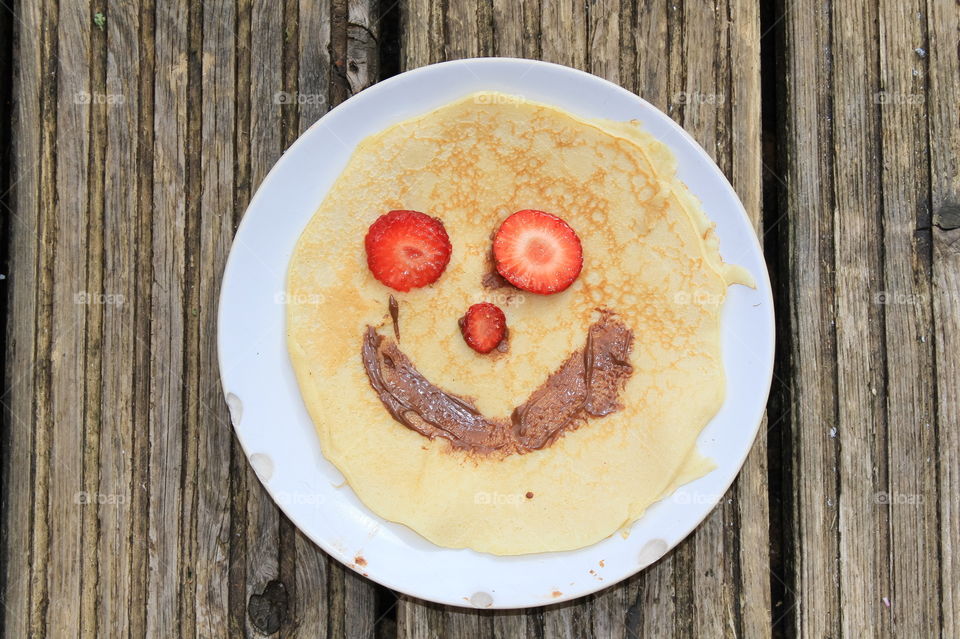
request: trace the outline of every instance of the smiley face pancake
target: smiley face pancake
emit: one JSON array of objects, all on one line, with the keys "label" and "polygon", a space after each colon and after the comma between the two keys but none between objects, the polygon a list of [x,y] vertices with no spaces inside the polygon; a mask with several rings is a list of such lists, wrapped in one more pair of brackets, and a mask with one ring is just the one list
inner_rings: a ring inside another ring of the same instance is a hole
[{"label": "smiley face pancake", "polygon": [[[287,341],[293,367],[325,457],[339,469],[362,502],[381,517],[404,524],[437,545],[508,555],[574,549],[600,541],[638,519],[651,504],[712,468],[696,451],[696,437],[723,404],[725,389],[720,338],[720,312],[729,284],[752,284],[745,270],[722,263],[710,221],[676,174],[673,155],[636,123],[586,120],[559,109],[494,93],[479,93],[392,126],[361,141],[301,236],[291,259],[287,280]],[[493,239],[508,219],[531,223],[569,227],[583,259],[562,284],[537,291],[505,273]],[[439,249],[434,272],[407,288],[394,272],[377,273],[368,235],[390,238],[398,227],[386,223],[425,225],[424,237]]]}]

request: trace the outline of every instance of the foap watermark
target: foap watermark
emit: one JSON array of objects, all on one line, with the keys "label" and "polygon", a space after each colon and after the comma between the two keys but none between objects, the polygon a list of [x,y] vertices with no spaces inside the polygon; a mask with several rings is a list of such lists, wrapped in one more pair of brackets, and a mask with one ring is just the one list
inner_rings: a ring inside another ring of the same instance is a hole
[{"label": "foap watermark", "polygon": [[688,491],[679,491],[672,494],[669,498],[670,502],[683,505],[712,505],[719,502],[723,495],[718,493],[692,493]]},{"label": "foap watermark", "polygon": [[499,93],[479,93],[473,97],[474,103],[488,105],[510,105],[515,106],[523,104],[528,101],[521,96]]},{"label": "foap watermark", "polygon": [[906,293],[898,291],[880,291],[874,294],[874,303],[881,305],[908,305],[913,306],[922,304],[924,301],[924,296],[919,293]]},{"label": "foap watermark", "polygon": [[895,106],[910,105],[920,105],[924,103],[925,98],[923,94],[908,93],[902,92],[890,92],[881,90],[873,94],[873,100],[875,104],[882,105],[891,105]]},{"label": "foap watermark", "polygon": [[923,495],[906,493],[879,491],[874,496],[874,503],[882,505],[919,505],[923,503]]},{"label": "foap watermark", "polygon": [[322,94],[316,94],[296,92],[279,91],[274,93],[273,98],[273,103],[279,105],[326,105],[326,97]]},{"label": "foap watermark", "polygon": [[286,292],[277,292],[274,297],[275,304],[284,304],[307,305],[318,306],[324,304],[326,300],[325,296],[320,293],[308,293],[290,294]]},{"label": "foap watermark", "polygon": [[712,293],[704,291],[680,291],[674,294],[673,299],[674,303],[680,305],[690,305],[705,306],[721,304],[724,300],[724,293]]},{"label": "foap watermark", "polygon": [[678,104],[707,105],[722,105],[725,101],[725,95],[721,93],[706,93],[698,91],[689,92],[682,91],[673,96],[673,101]]},{"label": "foap watermark", "polygon": [[505,493],[495,492],[479,491],[474,494],[474,504],[483,505],[499,506],[506,505],[516,505],[533,498],[533,493],[529,492],[525,493]]},{"label": "foap watermark", "polygon": [[80,305],[102,305],[119,306],[125,303],[125,295],[118,293],[92,292],[82,291],[74,294],[74,303]]},{"label": "foap watermark", "polygon": [[73,500],[75,504],[82,505],[87,505],[91,504],[100,505],[123,505],[127,503],[127,499],[126,495],[117,493],[107,493],[80,491],[75,494]]},{"label": "foap watermark", "polygon": [[501,291],[497,290],[491,291],[480,291],[471,295],[469,303],[473,304],[487,302],[503,307],[510,306],[518,306],[526,303],[526,296],[519,292],[507,289]]},{"label": "foap watermark", "polygon": [[124,94],[116,93],[109,93],[80,91],[73,94],[73,103],[80,105],[106,105],[110,106],[123,104],[125,100]]}]

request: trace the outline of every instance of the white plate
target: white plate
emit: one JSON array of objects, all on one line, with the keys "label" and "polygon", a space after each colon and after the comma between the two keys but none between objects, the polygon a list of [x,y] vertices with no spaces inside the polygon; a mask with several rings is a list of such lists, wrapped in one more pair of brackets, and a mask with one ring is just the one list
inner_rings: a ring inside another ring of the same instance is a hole
[{"label": "white plate", "polygon": [[[556,65],[526,59],[469,59],[424,67],[381,82],[335,108],[303,134],[272,169],[248,207],[234,240],[222,283],[218,323],[219,370],[237,436],[263,484],[287,516],[313,541],[341,562],[387,587],[438,603],[486,608],[519,608],[554,603],[588,594],[627,578],[660,558],[693,530],[724,495],[749,452],[763,413],[771,380],[774,349],[774,319],[770,285],[759,243],[740,201],[721,172],[696,142],[666,115],[628,91],[593,75]],[[709,217],[716,223],[724,260],[745,266],[759,283],[755,291],[739,285],[730,289],[723,316],[723,351],[728,384],[726,403],[698,438],[700,450],[715,461],[718,468],[650,508],[625,537],[619,534],[577,551],[508,557],[437,547],[406,527],[383,520],[367,509],[321,452],[317,436],[303,404],[286,350],[283,301],[287,266],[298,237],[359,141],[391,124],[425,112],[477,90],[495,90],[554,105],[578,115],[623,120],[638,119],[677,156],[680,177],[701,200]]]}]

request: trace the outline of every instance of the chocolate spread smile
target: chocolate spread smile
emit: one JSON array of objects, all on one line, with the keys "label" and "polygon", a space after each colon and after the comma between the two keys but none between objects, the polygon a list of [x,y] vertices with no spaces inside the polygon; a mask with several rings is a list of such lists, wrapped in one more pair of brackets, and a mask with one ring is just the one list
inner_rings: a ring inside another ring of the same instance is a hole
[{"label": "chocolate spread smile", "polygon": [[509,420],[486,418],[471,401],[440,389],[420,374],[395,342],[378,334],[373,327],[368,326],[363,340],[362,359],[368,379],[384,406],[396,421],[428,438],[444,437],[456,447],[478,453],[523,453],[547,447],[566,431],[576,429],[591,418],[605,416],[620,409],[619,395],[633,370],[629,362],[633,339],[633,332],[609,311],[603,311],[601,318],[590,326],[584,347],[573,352],[524,403],[514,409]]}]

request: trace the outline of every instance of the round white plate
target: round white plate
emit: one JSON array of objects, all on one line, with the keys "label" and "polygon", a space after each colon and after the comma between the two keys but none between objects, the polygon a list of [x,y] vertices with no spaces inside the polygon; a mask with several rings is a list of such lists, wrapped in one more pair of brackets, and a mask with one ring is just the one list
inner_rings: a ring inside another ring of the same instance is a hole
[{"label": "round white plate", "polygon": [[[564,601],[610,586],[653,563],[690,533],[724,496],[750,449],[763,414],[771,380],[774,349],[774,322],[771,290],[758,239],[736,194],[715,164],[695,141],[668,117],[632,93],[602,79],[567,67],[529,60],[487,58],[443,63],[410,71],[373,86],[333,109],[300,137],[275,165],[253,198],[238,229],[225,270],[220,299],[218,333],[220,375],[236,434],[264,486],[287,516],[320,547],[341,562],[385,586],[413,596],[445,604],[491,608],[527,607]],[[360,140],[394,123],[425,112],[477,90],[494,90],[557,106],[580,116],[639,121],[676,154],[681,179],[702,202],[709,217],[716,222],[723,259],[746,267],[758,281],[756,290],[733,285],[723,312],[723,351],[728,384],[726,403],[698,438],[700,450],[715,461],[718,468],[653,506],[629,531],[576,551],[508,557],[437,547],[408,528],[377,517],[360,502],[337,470],[323,457],[314,428],[303,404],[285,346],[285,272],[298,237]]]}]

